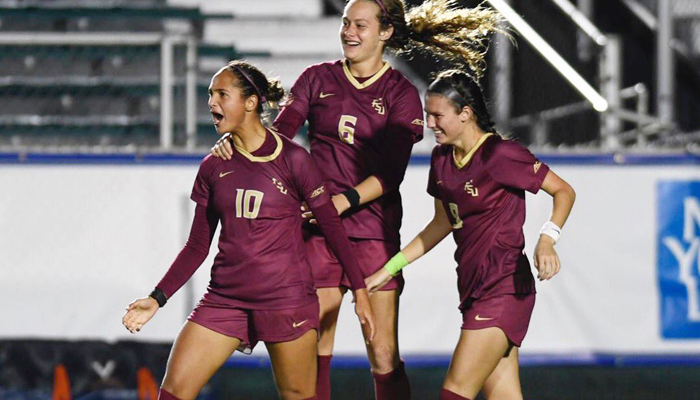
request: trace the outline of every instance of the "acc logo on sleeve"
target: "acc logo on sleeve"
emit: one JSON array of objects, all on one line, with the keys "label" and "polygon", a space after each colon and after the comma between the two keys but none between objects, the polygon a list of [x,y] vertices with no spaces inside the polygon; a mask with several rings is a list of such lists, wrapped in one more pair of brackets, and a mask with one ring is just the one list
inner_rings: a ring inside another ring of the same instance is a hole
[{"label": "acc logo on sleeve", "polygon": [[700,338],[700,181],[662,181],[657,184],[657,207],[658,229],[657,252],[658,276],[661,298],[661,329],[663,338]]}]

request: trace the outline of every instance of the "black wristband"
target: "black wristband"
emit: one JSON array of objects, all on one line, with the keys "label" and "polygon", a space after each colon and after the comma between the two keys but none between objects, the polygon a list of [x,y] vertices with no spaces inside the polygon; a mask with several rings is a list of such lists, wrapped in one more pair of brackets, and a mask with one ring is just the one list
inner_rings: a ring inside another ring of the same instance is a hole
[{"label": "black wristband", "polygon": [[159,306],[159,307],[163,307],[166,303],[167,302],[167,298],[163,292],[160,288],[156,287],[150,294],[149,297],[150,297],[156,300]]},{"label": "black wristband", "polygon": [[349,188],[340,194],[344,195],[350,204],[350,209],[352,209],[358,207],[360,203],[360,196],[358,192],[353,188]]}]

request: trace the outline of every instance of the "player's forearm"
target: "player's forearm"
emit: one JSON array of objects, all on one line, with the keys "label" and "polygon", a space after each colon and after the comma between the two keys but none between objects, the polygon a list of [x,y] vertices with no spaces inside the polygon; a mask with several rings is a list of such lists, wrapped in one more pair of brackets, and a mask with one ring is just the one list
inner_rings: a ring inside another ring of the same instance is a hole
[{"label": "player's forearm", "polygon": [[383,192],[383,188],[380,181],[374,175],[370,176],[355,187],[355,188],[360,196],[360,205],[368,203],[382,196]]},{"label": "player's forearm", "polygon": [[552,194],[553,198],[553,209],[550,221],[551,221],[561,228],[566,222],[572,209],[576,195],[574,189],[569,185],[567,184],[560,188]]},{"label": "player's forearm", "polygon": [[[368,203],[382,196],[383,192],[383,188],[381,183],[378,178],[372,175],[353,188],[356,191],[359,198],[358,206]],[[333,195],[333,200],[339,215],[352,208],[349,198],[344,195],[343,193]]]},{"label": "player's forearm", "polygon": [[159,283],[155,286],[161,289],[168,299],[181,287],[185,284],[199,267],[206,259],[212,239],[218,223],[218,219],[214,213],[201,205],[197,205],[189,237],[187,242]]},{"label": "player's forearm", "polygon": [[322,205],[313,207],[311,209],[326,240],[329,246],[337,258],[349,280],[353,290],[361,289],[366,287],[363,276],[356,259],[352,252],[351,243],[336,212],[336,210],[331,202],[327,202]]},{"label": "player's forearm", "polygon": [[434,248],[439,243],[450,233],[452,229],[450,225],[445,223],[439,219],[434,218],[402,251],[407,262],[411,263],[424,255]]}]

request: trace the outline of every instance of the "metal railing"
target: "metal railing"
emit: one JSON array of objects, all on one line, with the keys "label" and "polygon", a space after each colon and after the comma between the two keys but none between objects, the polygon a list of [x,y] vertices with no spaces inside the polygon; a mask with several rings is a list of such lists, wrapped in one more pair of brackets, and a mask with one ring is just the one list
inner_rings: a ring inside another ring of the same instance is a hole
[{"label": "metal railing", "polygon": [[[584,97],[585,101],[556,107],[532,114],[509,119],[507,123],[509,128],[518,128],[529,127],[534,146],[543,147],[548,141],[550,123],[555,120],[591,110],[597,111],[601,118],[601,129],[600,146],[605,150],[615,150],[634,142],[640,145],[646,144],[649,135],[672,129],[672,121],[666,113],[664,118],[653,117],[649,111],[649,93],[646,87],[641,83],[622,89],[622,41],[618,36],[605,34],[598,29],[583,12],[568,0],[551,0],[597,49],[596,53],[599,59],[599,69],[600,91],[596,90],[577,72],[525,21],[510,7],[507,0],[487,0],[491,5],[502,13],[507,20],[532,47]],[[625,100],[636,99],[635,109],[625,109]],[[625,122],[634,124],[635,128],[625,132],[621,132]],[[669,55],[665,53],[658,57],[668,61]],[[580,1],[579,7],[585,7],[586,1]],[[668,79],[666,75],[659,74],[659,78]],[[663,42],[665,38],[660,38],[659,43]]]},{"label": "metal railing", "polygon": [[[174,62],[174,46],[183,44],[186,48],[186,69],[184,82],[185,90],[185,117],[186,145],[188,150],[195,149],[197,129],[196,112],[197,56],[197,39],[191,32],[183,32],[147,33],[117,32],[101,33],[97,32],[83,33],[40,33],[8,32],[0,33],[0,46],[136,46],[160,46],[159,105],[160,109],[159,126],[159,141],[161,149],[167,151],[173,149],[174,98],[173,93],[175,79]],[[113,118],[107,122],[119,124],[128,124],[145,118],[123,116],[123,118]],[[79,84],[90,85],[100,78],[86,77],[74,81]],[[75,117],[79,123],[94,123],[100,117]],[[48,122],[51,116],[37,116],[33,121],[37,123]],[[133,77],[137,82],[140,77]]]}]

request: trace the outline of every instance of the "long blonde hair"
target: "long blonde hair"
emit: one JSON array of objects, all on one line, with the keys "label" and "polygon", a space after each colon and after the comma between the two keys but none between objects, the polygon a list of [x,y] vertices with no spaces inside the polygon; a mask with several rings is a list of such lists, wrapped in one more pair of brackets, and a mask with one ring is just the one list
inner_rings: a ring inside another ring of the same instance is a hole
[{"label": "long blonde hair", "polygon": [[501,33],[509,36],[502,15],[491,8],[480,6],[473,8],[462,8],[457,0],[429,0],[416,7],[406,10],[403,0],[365,0],[363,1],[381,2],[385,9],[380,11],[378,18],[383,29],[393,26],[394,33],[385,46],[398,54],[409,53],[416,51],[426,53],[451,62],[468,66],[477,80],[482,77],[486,66],[485,57],[491,33]]}]

